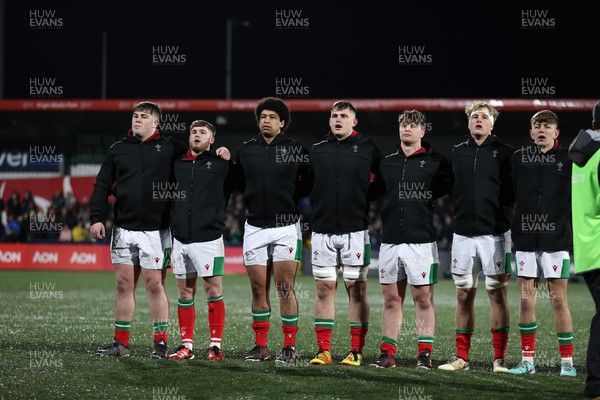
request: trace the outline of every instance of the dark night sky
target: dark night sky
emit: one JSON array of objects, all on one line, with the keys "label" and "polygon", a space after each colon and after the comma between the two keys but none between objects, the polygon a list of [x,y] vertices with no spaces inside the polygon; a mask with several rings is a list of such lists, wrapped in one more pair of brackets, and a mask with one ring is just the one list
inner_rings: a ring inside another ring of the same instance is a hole
[{"label": "dark night sky", "polygon": [[[98,99],[102,97],[102,34],[107,33],[107,98],[225,98],[226,20],[249,21],[250,27],[234,26],[232,98],[257,98],[276,94],[279,78],[295,79],[293,86],[307,98],[463,98],[467,97],[523,98],[524,78],[539,79],[537,86],[552,90],[555,98],[598,98],[600,86],[591,59],[597,51],[597,22],[592,11],[562,3],[557,7],[500,2],[461,4],[446,2],[440,6],[427,2],[395,2],[397,10],[390,9],[389,2],[363,2],[359,9],[343,3],[251,2],[240,5],[213,2],[151,1],[141,2],[13,2],[5,1],[5,98],[30,98],[30,78],[55,78],[54,85],[62,87],[62,97]],[[153,60],[153,50],[159,46],[171,46],[167,54],[185,61],[179,65],[157,65]],[[415,51],[426,58],[424,65],[400,64],[400,47]],[[42,23],[61,18],[62,26],[58,29],[31,26],[31,10],[44,10],[54,15],[34,14]],[[523,18],[528,9],[532,26],[524,26]],[[295,29],[279,26],[290,23],[303,24]]]},{"label": "dark night sky", "polygon": [[[229,18],[238,23],[233,28],[232,99],[254,99],[272,95],[290,99],[366,99],[389,98],[520,99],[526,98],[599,99],[600,91],[596,58],[598,38],[596,16],[592,10],[564,2],[551,7],[546,3],[516,2],[459,3],[399,2],[390,10],[390,2],[368,1],[357,8],[341,2],[247,2],[243,3],[164,1],[124,2],[4,1],[4,99],[49,98],[32,95],[32,90],[60,90],[59,99],[101,99],[103,94],[102,73],[102,37],[106,34],[106,99],[225,99],[226,22]],[[127,130],[131,111],[46,112],[0,111],[0,135],[4,146],[13,148],[42,141],[68,147],[68,154],[101,153]],[[252,113],[245,112],[175,112],[170,114],[184,124],[200,117],[218,123],[218,143],[234,149],[256,129]],[[370,134],[386,153],[395,147],[398,111],[367,111],[359,109],[359,130]],[[467,134],[464,112],[457,110],[450,112],[427,112],[433,131],[431,139],[444,153]],[[516,146],[527,143],[531,111],[503,111],[494,131]],[[289,132],[308,144],[318,141],[327,130],[327,112],[295,113]],[[590,125],[591,111],[560,112],[562,141],[567,144],[581,128]],[[421,62],[410,64],[408,57],[419,57]],[[180,134],[185,142],[186,129]]]}]

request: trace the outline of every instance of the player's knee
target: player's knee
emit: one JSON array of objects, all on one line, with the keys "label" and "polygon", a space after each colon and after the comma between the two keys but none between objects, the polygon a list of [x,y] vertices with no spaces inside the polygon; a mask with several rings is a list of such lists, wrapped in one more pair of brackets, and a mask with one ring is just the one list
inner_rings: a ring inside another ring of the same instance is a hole
[{"label": "player's knee", "polygon": [[205,297],[210,298],[214,298],[218,297],[222,295],[222,292],[220,288],[216,287],[211,287],[205,290]]},{"label": "player's knee", "polygon": [[354,267],[344,266],[343,271],[343,279],[346,281],[362,281],[366,280],[368,271],[368,267],[357,267],[359,266]]},{"label": "player's knee", "polygon": [[478,282],[478,273],[473,273],[469,274],[465,274],[461,275],[457,274],[453,274],[453,277],[456,287],[462,289],[466,289],[477,288]]},{"label": "player's knee", "polygon": [[335,281],[337,278],[337,272],[336,267],[329,267],[313,266],[313,276],[316,280]]},{"label": "player's knee", "polygon": [[566,298],[556,294],[550,293],[550,299],[552,307],[553,308],[555,312],[563,312],[569,309],[568,308],[568,307]]},{"label": "player's knee", "polygon": [[193,298],[194,296],[194,289],[189,287],[181,287],[178,289],[179,293],[179,298],[182,299],[188,300]]},{"label": "player's knee", "polygon": [[502,274],[500,275],[496,275],[486,276],[485,282],[486,286],[486,289],[489,290],[499,289],[507,286],[510,275],[506,274]]}]

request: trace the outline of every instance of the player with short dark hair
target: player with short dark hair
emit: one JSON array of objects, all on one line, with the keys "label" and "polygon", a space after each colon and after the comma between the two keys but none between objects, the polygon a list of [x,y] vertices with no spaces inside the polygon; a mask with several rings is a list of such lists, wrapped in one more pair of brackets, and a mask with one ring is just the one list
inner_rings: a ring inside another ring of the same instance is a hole
[{"label": "player with short dark hair", "polygon": [[418,334],[417,368],[432,369],[431,354],[434,346],[436,317],[434,303],[434,286],[438,281],[438,270],[439,260],[436,239],[436,231],[433,224],[434,206],[435,200],[452,192],[452,171],[447,159],[422,140],[426,131],[427,123],[425,115],[417,110],[406,110],[399,117],[399,139],[398,150],[384,158],[380,164],[381,173],[387,190],[381,207],[382,241],[379,254],[379,278],[384,301],[382,327],[381,355],[371,366],[382,368],[396,367],[394,356],[397,350],[397,338],[403,322],[403,307],[408,283],[411,287],[412,298],[415,303]]},{"label": "player with short dark hair", "polygon": [[507,372],[515,374],[535,374],[534,358],[537,329],[535,309],[540,278],[545,277],[551,305],[554,311],[554,321],[561,361],[561,376],[576,376],[576,371],[573,365],[573,325],[567,299],[567,285],[570,272],[570,252],[572,248],[571,209],[571,171],[572,163],[568,156],[567,149],[559,145],[558,115],[549,110],[540,110],[531,117],[529,134],[534,143],[515,152],[512,157],[512,174],[515,196],[515,210],[512,226],[512,238],[514,246],[520,298],[519,317],[519,328],[521,340],[522,361]]},{"label": "player with short dark hair", "polygon": [[134,106],[130,130],[126,137],[110,146],[96,179],[91,199],[90,230],[93,238],[99,240],[104,238],[106,233],[103,222],[107,214],[107,200],[110,193],[115,195],[115,219],[110,246],[111,260],[115,266],[116,282],[116,291],[114,308],[115,330],[113,343],[97,351],[98,356],[129,356],[129,347],[131,323],[135,308],[135,289],[140,275],[146,289],[154,331],[154,351],[150,354],[150,358],[166,358],[168,354],[167,339],[169,309],[165,286],[166,269],[170,267],[171,236],[169,227],[171,199],[168,194],[173,181],[172,166],[175,159],[186,151],[184,145],[160,134],[158,127],[160,119],[160,106],[152,102],[144,101]]},{"label": "player with short dark hair", "polygon": [[210,342],[208,353],[208,361],[221,361],[223,357],[221,343],[225,320],[225,307],[222,286],[224,270],[224,247],[223,236],[225,215],[227,202],[233,190],[232,163],[221,158],[210,149],[215,140],[216,130],[212,124],[203,120],[195,120],[190,124],[189,145],[188,152],[174,162],[174,172],[177,186],[178,200],[173,202],[173,213],[172,230],[174,239],[172,256],[173,272],[176,278],[179,293],[178,304],[178,318],[182,343],[169,358],[179,360],[194,358],[194,331],[196,314],[195,303],[198,276],[202,277],[202,281],[208,309],[208,327]]},{"label": "player with short dark hair", "polygon": [[331,109],[329,123],[330,130],[323,141],[313,144],[311,151],[311,162],[315,175],[315,183],[310,199],[313,210],[311,250],[313,274],[317,291],[314,310],[316,338],[319,350],[314,358],[310,361],[310,365],[324,365],[332,363],[331,350],[331,340],[335,319],[334,297],[337,286],[338,269],[343,272],[344,285],[348,295],[351,342],[351,348],[341,365],[358,366],[364,364],[362,355],[368,329],[370,309],[366,289],[368,267],[370,263],[370,239],[368,231],[370,202],[383,192],[379,168],[381,152],[373,141],[354,129],[358,122],[355,106],[347,100],[335,101]]}]

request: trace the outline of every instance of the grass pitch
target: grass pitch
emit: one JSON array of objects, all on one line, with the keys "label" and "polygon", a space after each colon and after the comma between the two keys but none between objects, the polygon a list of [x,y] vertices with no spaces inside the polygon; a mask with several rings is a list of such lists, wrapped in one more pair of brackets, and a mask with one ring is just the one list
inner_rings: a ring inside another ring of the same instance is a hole
[{"label": "grass pitch", "polygon": [[[209,344],[205,303],[200,288],[196,303],[197,312],[195,346],[198,356],[192,361],[153,360],[148,357],[152,347],[152,329],[143,282],[137,288],[137,307],[132,324],[131,358],[101,358],[94,355],[95,349],[112,341],[113,329],[114,274],[110,272],[78,272],[0,271],[0,316],[0,399],[146,399],[150,400],[233,399],[412,399],[427,400],[450,399],[581,399],[586,374],[585,361],[590,320],[594,312],[593,302],[584,283],[570,283],[568,291],[574,326],[576,378],[559,378],[560,362],[552,312],[545,283],[541,283],[537,309],[538,331],[536,349],[536,374],[524,376],[491,373],[493,351],[489,326],[489,302],[484,289],[479,289],[476,302],[476,328],[470,353],[471,371],[448,372],[415,369],[417,329],[413,301],[406,299],[403,325],[398,339],[397,368],[384,370],[367,366],[378,357],[381,334],[382,297],[377,279],[370,278],[368,283],[371,308],[370,328],[364,355],[366,366],[355,368],[338,365],[349,349],[348,301],[341,283],[336,296],[336,317],[332,345],[334,365],[319,367],[307,365],[317,349],[313,328],[314,282],[311,276],[298,276],[295,288],[300,307],[299,330],[296,343],[300,358],[293,366],[280,366],[271,361],[256,363],[243,362],[243,358],[254,345],[250,311],[250,288],[246,275],[228,275],[224,277],[226,316],[223,342],[224,360],[221,364],[205,361],[203,351]],[[443,280],[436,286],[435,299],[437,313],[436,340],[432,357],[435,368],[454,354],[454,332],[455,288],[451,280]],[[518,332],[518,291],[515,281],[510,281],[511,328],[507,363],[511,367],[520,361],[520,338]],[[177,292],[174,276],[169,272],[167,283],[170,305],[169,345],[173,350],[179,343],[176,302]],[[274,355],[282,346],[278,301],[272,288],[272,309],[269,347]]]}]

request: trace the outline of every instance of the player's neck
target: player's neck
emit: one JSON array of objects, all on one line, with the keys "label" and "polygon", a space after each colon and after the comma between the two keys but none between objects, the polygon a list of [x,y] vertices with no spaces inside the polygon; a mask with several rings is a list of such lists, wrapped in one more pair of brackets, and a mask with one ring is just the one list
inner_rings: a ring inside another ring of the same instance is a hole
[{"label": "player's neck", "polygon": [[544,145],[538,145],[538,150],[539,148],[540,152],[544,154],[551,150],[554,146],[554,143],[550,144]]},{"label": "player's neck", "polygon": [[401,143],[401,147],[403,152],[407,157],[411,155],[422,147],[420,141],[418,142],[404,144],[406,143],[402,142]]},{"label": "player's neck", "polygon": [[282,132],[278,132],[272,136],[268,136],[264,134],[263,133],[263,137],[267,144],[269,144],[274,140],[276,136],[280,134]]},{"label": "player's neck", "polygon": [[486,139],[490,136],[491,136],[491,133],[484,135],[476,135],[478,134],[473,135],[473,134],[471,135],[475,142],[477,146],[479,146],[484,143]]}]

